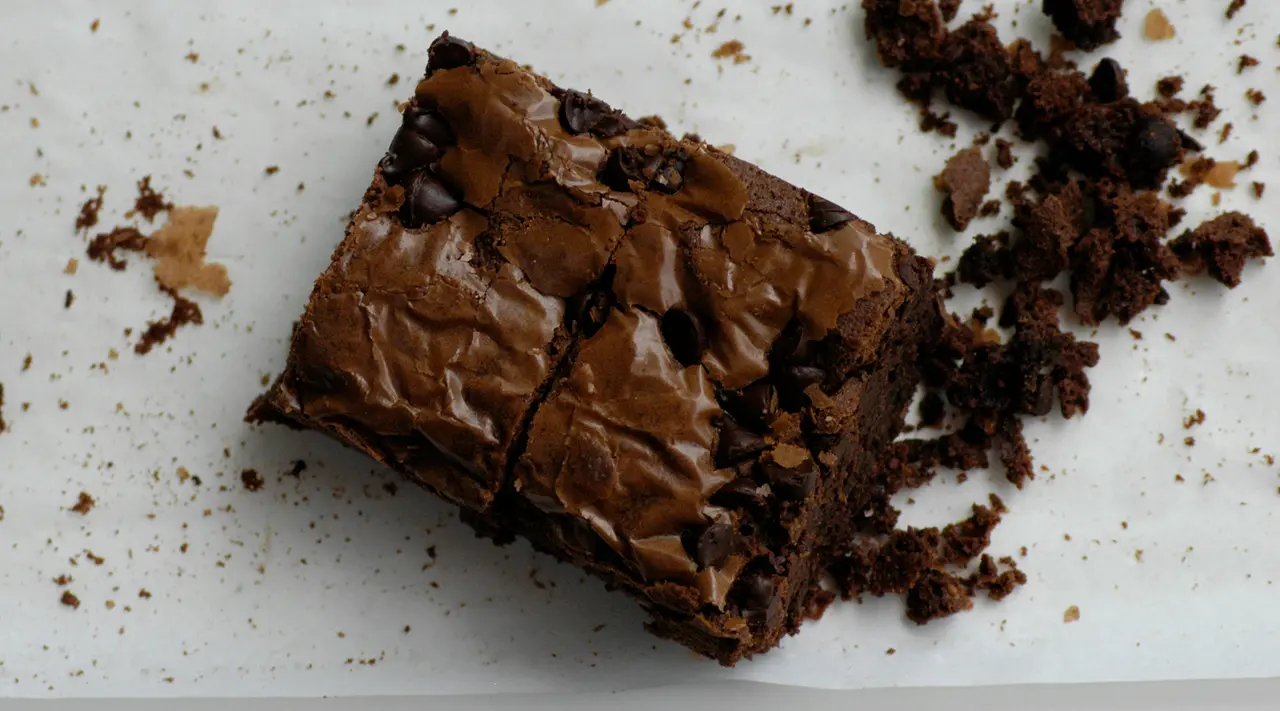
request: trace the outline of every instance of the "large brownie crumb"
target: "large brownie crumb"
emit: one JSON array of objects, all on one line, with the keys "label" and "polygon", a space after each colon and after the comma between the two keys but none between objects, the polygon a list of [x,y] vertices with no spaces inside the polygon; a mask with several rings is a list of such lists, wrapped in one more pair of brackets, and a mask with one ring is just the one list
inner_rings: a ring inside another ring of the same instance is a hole
[{"label": "large brownie crumb", "polygon": [[109,232],[99,234],[91,240],[87,248],[86,253],[90,260],[108,263],[112,269],[119,271],[124,270],[127,266],[127,261],[117,256],[116,251],[121,250],[139,252],[145,251],[147,238],[134,227],[117,227]]},{"label": "large brownie crumb", "polygon": [[76,503],[69,509],[74,512],[83,515],[87,515],[91,509],[95,506],[96,502],[94,498],[86,492],[80,492]]},{"label": "large brownie crumb", "polygon": [[1121,14],[1123,0],[1043,0],[1042,11],[1051,18],[1055,26],[1062,35],[1080,49],[1089,50],[1114,41],[1120,37],[1115,25]]},{"label": "large brownie crumb", "polygon": [[941,210],[950,225],[957,231],[963,231],[978,214],[990,186],[991,179],[989,166],[977,146],[960,151],[948,160],[945,169],[934,178],[935,187],[945,195]]},{"label": "large brownie crumb", "polygon": [[1191,273],[1206,271],[1212,277],[1230,288],[1236,287],[1240,282],[1240,275],[1248,260],[1274,256],[1267,233],[1255,224],[1250,216],[1237,212],[1229,212],[1202,224],[1194,230],[1189,230],[1170,243],[1173,252],[1182,262],[1183,269]]},{"label": "large brownie crumb", "polygon": [[168,287],[161,286],[160,290],[173,300],[173,305],[169,316],[159,321],[150,322],[135,346],[135,353],[142,355],[149,353],[155,346],[163,343],[174,335],[181,326],[192,324],[199,325],[203,324],[203,316],[198,304],[183,297],[174,290]]}]

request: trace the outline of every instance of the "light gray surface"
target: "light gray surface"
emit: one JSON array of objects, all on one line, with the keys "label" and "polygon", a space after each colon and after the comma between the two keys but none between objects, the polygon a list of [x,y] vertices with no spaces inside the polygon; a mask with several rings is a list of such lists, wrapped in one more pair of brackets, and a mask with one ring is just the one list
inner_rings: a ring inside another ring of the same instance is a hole
[{"label": "light gray surface", "polygon": [[12,701],[4,704],[5,711],[212,711],[234,707],[238,711],[496,711],[516,708],[525,711],[584,711],[607,708],[613,711],[760,709],[819,711],[1064,711],[1232,711],[1275,710],[1280,703],[1280,680],[1249,680],[1081,685],[1049,685],[973,688],[891,689],[855,691],[825,691],[745,682],[687,687],[658,688],[614,693],[455,696],[435,697],[352,697],[337,699],[145,699],[41,701]]}]

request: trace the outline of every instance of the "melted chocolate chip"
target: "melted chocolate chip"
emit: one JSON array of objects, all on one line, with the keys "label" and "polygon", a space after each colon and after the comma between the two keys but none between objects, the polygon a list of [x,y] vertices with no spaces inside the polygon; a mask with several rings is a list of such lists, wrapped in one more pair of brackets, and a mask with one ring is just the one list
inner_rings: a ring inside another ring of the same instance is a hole
[{"label": "melted chocolate chip", "polygon": [[644,169],[644,173],[649,179],[651,187],[656,190],[669,194],[677,193],[683,185],[683,172],[689,156],[682,148],[661,155],[649,160]]},{"label": "melted chocolate chip", "polygon": [[716,459],[717,466],[723,468],[753,458],[768,447],[767,442],[758,435],[745,429],[729,418],[725,418],[720,433]]},{"label": "melted chocolate chip", "polygon": [[804,392],[809,386],[822,383],[826,378],[826,372],[820,368],[809,366],[788,366],[780,369],[776,375],[779,401],[783,409],[792,412],[798,411],[809,403],[809,396]]},{"label": "melted chocolate chip", "polygon": [[776,589],[776,585],[772,577],[765,573],[757,572],[748,574],[740,578],[739,584],[741,588],[741,603],[745,610],[758,613],[768,610],[774,601]]},{"label": "melted chocolate chip", "polygon": [[701,529],[688,532],[684,539],[686,549],[699,568],[718,567],[722,565],[728,557],[732,549],[733,537],[733,531],[730,526],[722,523],[715,523]]},{"label": "melted chocolate chip", "polygon": [[635,126],[634,122],[620,112],[615,110],[606,103],[590,95],[572,90],[566,90],[561,99],[559,115],[561,123],[565,130],[574,135],[588,133],[603,138],[610,138],[626,132]]},{"label": "melted chocolate chip", "polygon": [[644,184],[649,181],[644,172],[644,167],[648,159],[639,149],[624,146],[613,151],[606,162],[600,177],[602,183],[614,190],[625,192],[633,191],[632,182]]},{"label": "melted chocolate chip", "polygon": [[772,462],[766,462],[763,466],[763,471],[769,482],[771,488],[781,499],[789,501],[802,501],[815,489],[817,478],[817,471],[813,461],[807,461],[795,468],[789,469]]},{"label": "melted chocolate chip", "polygon": [[428,50],[428,57],[427,72],[429,73],[439,70],[446,70],[471,65],[475,60],[475,52],[473,44],[451,36],[446,32],[431,44]]},{"label": "melted chocolate chip", "polygon": [[414,227],[440,220],[451,215],[461,207],[461,203],[440,179],[428,171],[419,171],[410,178],[406,187],[406,194],[400,214],[405,226]]},{"label": "melted chocolate chip", "polygon": [[796,320],[789,323],[775,341],[770,352],[770,362],[776,365],[795,364],[803,364],[810,360],[812,353],[811,341],[804,338],[803,325]]},{"label": "melted chocolate chip", "polygon": [[661,321],[661,331],[664,339],[677,361],[686,366],[698,364],[707,345],[704,331],[699,319],[692,313],[679,309],[671,309],[664,314]]},{"label": "melted chocolate chip", "polygon": [[836,228],[856,219],[854,215],[841,207],[823,198],[816,196],[810,196],[809,206],[810,218],[810,231],[815,234],[820,234]]},{"label": "melted chocolate chip", "polygon": [[714,505],[732,509],[742,509],[763,504],[766,498],[764,491],[750,476],[743,476],[729,482],[718,489],[710,498],[710,502]]},{"label": "melted chocolate chip", "polygon": [[398,183],[414,170],[425,167],[438,160],[442,154],[440,147],[407,125],[402,125],[395,135],[387,153],[381,162],[384,177],[388,183]]},{"label": "melted chocolate chip", "polygon": [[1110,58],[1104,58],[1097,64],[1088,80],[1090,88],[1097,99],[1105,103],[1113,103],[1128,96],[1129,91],[1124,72],[1119,63]]},{"label": "melted chocolate chip", "polygon": [[404,112],[403,125],[409,127],[439,147],[443,148],[454,145],[456,141],[454,134],[444,117],[436,111],[415,106],[411,106]]},{"label": "melted chocolate chip", "polygon": [[1129,164],[1130,179],[1137,185],[1150,185],[1154,183],[1161,171],[1169,167],[1177,160],[1180,147],[1178,132],[1171,122],[1159,117],[1146,116],[1139,119],[1135,127],[1134,138],[1134,148],[1130,156]]},{"label": "melted chocolate chip", "polygon": [[767,380],[760,380],[738,391],[723,391],[720,398],[722,406],[741,424],[758,431],[767,431],[776,407],[776,399],[774,387]]},{"label": "melted chocolate chip", "polygon": [[1203,152],[1203,145],[1198,141],[1183,130],[1179,129],[1178,134],[1180,142],[1184,149],[1190,152]]}]

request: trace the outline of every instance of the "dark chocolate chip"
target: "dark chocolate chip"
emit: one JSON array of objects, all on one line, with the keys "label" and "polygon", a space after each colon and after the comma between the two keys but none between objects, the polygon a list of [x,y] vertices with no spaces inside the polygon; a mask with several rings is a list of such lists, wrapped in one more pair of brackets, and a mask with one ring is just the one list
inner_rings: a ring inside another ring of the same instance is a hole
[{"label": "dark chocolate chip", "polygon": [[698,530],[690,531],[685,537],[685,546],[690,555],[699,568],[718,567],[722,565],[728,557],[732,549],[733,537],[733,531],[731,527],[722,523],[715,523]]},{"label": "dark chocolate chip", "polygon": [[823,198],[816,196],[810,196],[809,206],[810,218],[810,231],[815,234],[820,234],[845,224],[856,219],[854,215],[841,207]]},{"label": "dark chocolate chip", "polygon": [[803,325],[797,320],[792,320],[783,330],[772,345],[770,353],[770,362],[776,365],[789,364],[801,364],[810,360],[812,348],[811,342],[804,338]]},{"label": "dark chocolate chip", "polygon": [[565,302],[566,314],[566,322],[571,330],[580,332],[584,337],[589,337],[595,334],[607,319],[608,313],[612,305],[612,293],[593,289],[568,298]]},{"label": "dark chocolate chip", "polygon": [[403,119],[403,125],[409,127],[436,145],[442,148],[454,145],[456,141],[453,131],[443,116],[436,111],[415,106],[410,106],[405,112]]},{"label": "dark chocolate chip", "polygon": [[721,404],[739,423],[758,431],[766,431],[770,425],[776,405],[775,388],[766,380],[760,380],[738,391],[722,391],[721,396]]},{"label": "dark chocolate chip", "polygon": [[631,192],[633,182],[645,184],[649,181],[643,172],[648,158],[639,150],[632,147],[620,147],[611,153],[602,170],[600,178],[602,183],[614,190],[626,192]]},{"label": "dark chocolate chip", "polygon": [[827,374],[824,370],[811,366],[789,366],[779,370],[777,377],[779,402],[784,409],[791,412],[798,411],[809,403],[809,397],[805,392],[809,386],[822,383],[826,378]]},{"label": "dark chocolate chip", "polygon": [[907,258],[899,258],[896,265],[896,271],[903,284],[910,290],[915,291],[919,289],[920,279],[917,271],[914,267],[914,260]]},{"label": "dark chocolate chip", "polygon": [[456,212],[461,207],[461,203],[440,179],[425,169],[414,174],[406,186],[406,193],[401,211],[401,217],[406,226],[415,227],[442,219]]},{"label": "dark chocolate chip", "polygon": [[763,466],[763,470],[773,492],[777,494],[779,498],[789,501],[802,501],[815,489],[817,478],[817,471],[814,463],[810,460],[795,468],[786,468],[774,462],[766,462]]},{"label": "dark chocolate chip", "polygon": [[472,44],[452,36],[445,32],[431,44],[428,50],[428,60],[427,69],[428,73],[440,70],[446,70],[471,65],[475,60],[475,51]]},{"label": "dark chocolate chip", "polygon": [[1113,103],[1128,96],[1129,90],[1123,69],[1118,62],[1110,58],[1103,58],[1095,67],[1088,81],[1090,88],[1097,99],[1105,103]]},{"label": "dark chocolate chip", "polygon": [[1191,152],[1202,152],[1204,149],[1203,145],[1197,140],[1179,128],[1178,133],[1181,144],[1186,151]]},{"label": "dark chocolate chip", "polygon": [[754,481],[750,476],[740,476],[719,488],[710,498],[710,502],[714,505],[732,509],[741,509],[763,504],[766,498],[761,486]]},{"label": "dark chocolate chip", "polygon": [[739,582],[742,592],[742,604],[745,609],[752,612],[763,612],[769,609],[774,600],[776,585],[772,577],[766,573],[756,572],[745,575]]},{"label": "dark chocolate chip", "polygon": [[717,467],[724,468],[752,458],[768,448],[767,442],[758,435],[740,426],[730,418],[725,418],[721,427],[716,459]]},{"label": "dark chocolate chip", "polygon": [[1151,185],[1160,172],[1174,163],[1178,157],[1180,144],[1177,130],[1170,121],[1159,117],[1143,116],[1136,122],[1134,137],[1134,150],[1130,157],[1130,172],[1137,174],[1129,176],[1136,185]]},{"label": "dark chocolate chip", "polygon": [[414,170],[425,167],[438,160],[442,154],[441,148],[424,135],[416,131],[406,123],[399,128],[392,141],[388,152],[381,162],[384,177],[388,183],[398,183]]},{"label": "dark chocolate chip", "polygon": [[690,157],[686,151],[680,149],[652,157],[645,165],[644,172],[649,181],[652,188],[667,194],[673,194],[679,191],[683,185],[683,174],[687,161]]},{"label": "dark chocolate chip", "polygon": [[697,316],[687,311],[679,309],[671,309],[664,314],[661,321],[661,331],[664,339],[677,361],[686,366],[698,364],[707,345],[704,330]]},{"label": "dark chocolate chip", "polygon": [[574,135],[589,133],[598,137],[609,138],[622,134],[634,127],[634,122],[602,101],[590,95],[572,90],[566,90],[561,98],[559,115],[561,123],[567,132]]}]

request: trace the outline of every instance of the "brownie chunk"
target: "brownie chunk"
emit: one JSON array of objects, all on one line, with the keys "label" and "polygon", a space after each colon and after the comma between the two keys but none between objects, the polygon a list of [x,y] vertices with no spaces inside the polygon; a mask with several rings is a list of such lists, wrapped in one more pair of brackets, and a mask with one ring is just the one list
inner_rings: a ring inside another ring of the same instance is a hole
[{"label": "brownie chunk", "polygon": [[248,418],[319,430],[350,444],[462,507],[464,520],[501,543],[518,535],[635,596],[651,615],[650,629],[727,664],[769,648],[832,598],[821,586],[827,561],[853,537],[852,514],[871,499],[876,465],[899,430],[918,379],[917,351],[940,327],[931,264],[855,215],[692,138],[676,140],[655,121],[636,122],[592,94],[562,89],[510,61],[446,34],[432,44],[426,73],[346,233],[294,333],[287,366],[275,385],[253,405]]},{"label": "brownie chunk", "polygon": [[950,225],[957,231],[964,231],[978,214],[989,189],[991,180],[990,169],[979,148],[971,147],[957,153],[948,160],[942,173],[934,177],[935,187],[945,195],[941,210]]},{"label": "brownie chunk", "polygon": [[1049,16],[1060,33],[1079,48],[1085,50],[1091,50],[1114,41],[1120,37],[1115,25],[1121,14],[1124,0],[1043,0],[1042,11]]},{"label": "brownie chunk", "polygon": [[1248,260],[1274,256],[1267,233],[1255,224],[1250,216],[1237,212],[1228,212],[1204,223],[1192,231],[1188,231],[1170,243],[1173,252],[1181,261],[1185,272],[1196,273],[1207,271],[1210,276],[1230,288],[1236,287],[1240,282],[1240,276]]}]

